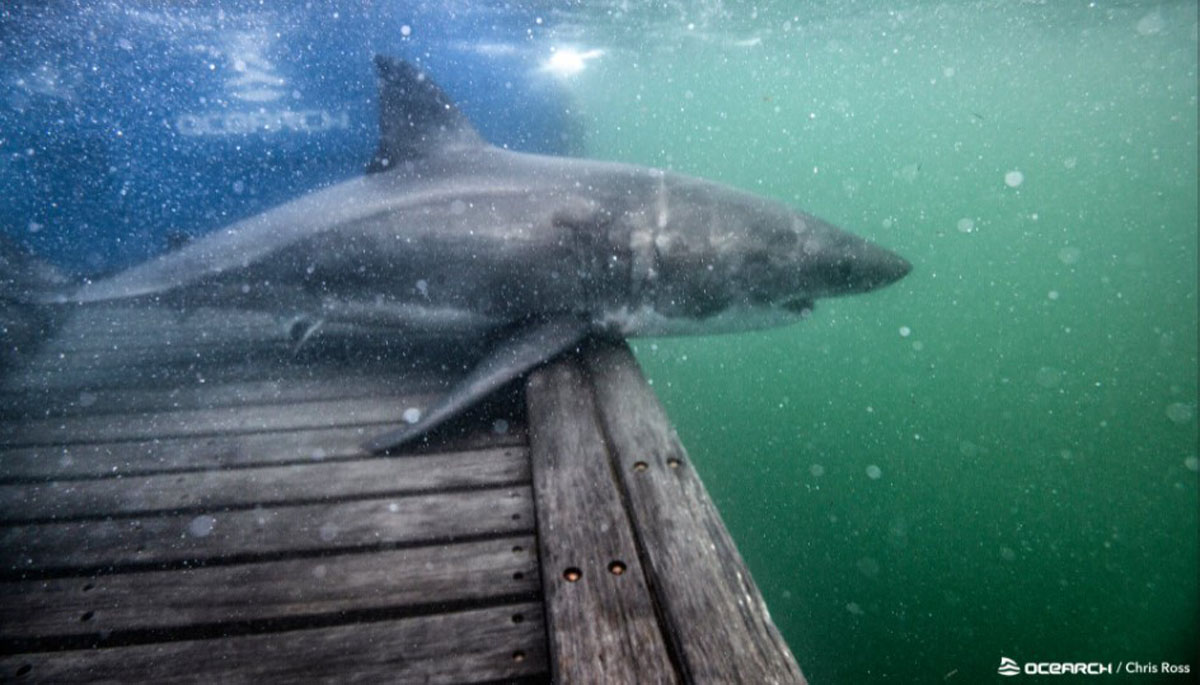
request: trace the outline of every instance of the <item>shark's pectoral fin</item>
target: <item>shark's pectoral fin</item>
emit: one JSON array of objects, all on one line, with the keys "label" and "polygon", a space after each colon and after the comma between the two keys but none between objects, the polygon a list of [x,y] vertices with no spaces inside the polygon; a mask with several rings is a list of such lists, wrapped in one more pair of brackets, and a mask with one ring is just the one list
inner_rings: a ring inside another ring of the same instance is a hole
[{"label": "shark's pectoral fin", "polygon": [[518,327],[500,339],[466,377],[416,422],[371,439],[364,446],[368,451],[377,452],[394,448],[425,434],[476,403],[495,390],[529,370],[561,353],[580,341],[588,334],[590,326],[586,319],[573,315],[564,315]]}]

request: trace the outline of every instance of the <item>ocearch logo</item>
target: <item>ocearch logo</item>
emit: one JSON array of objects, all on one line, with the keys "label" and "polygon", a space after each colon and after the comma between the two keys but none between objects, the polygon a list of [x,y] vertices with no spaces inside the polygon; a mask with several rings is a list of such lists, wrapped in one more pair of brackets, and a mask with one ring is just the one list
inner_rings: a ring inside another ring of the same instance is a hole
[{"label": "ocearch logo", "polygon": [[1114,674],[1114,665],[1095,662],[1082,663],[1060,662],[1029,662],[1020,667],[1013,659],[1001,656],[1001,663],[998,669],[998,674],[1005,676],[1013,676],[1023,672],[1028,675],[1063,675],[1067,674],[1080,675],[1099,675]]}]

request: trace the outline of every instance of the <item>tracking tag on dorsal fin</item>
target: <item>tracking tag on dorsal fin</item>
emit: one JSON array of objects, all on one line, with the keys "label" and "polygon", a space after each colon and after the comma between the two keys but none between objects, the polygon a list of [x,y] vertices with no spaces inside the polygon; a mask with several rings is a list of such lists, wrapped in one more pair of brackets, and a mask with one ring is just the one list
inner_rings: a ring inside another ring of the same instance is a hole
[{"label": "tracking tag on dorsal fin", "polygon": [[388,170],[405,161],[431,156],[446,150],[485,145],[483,139],[445,93],[422,71],[413,65],[395,58],[377,55],[375,61],[380,84],[379,98],[380,124],[380,136],[378,150],[367,168],[368,174]]}]

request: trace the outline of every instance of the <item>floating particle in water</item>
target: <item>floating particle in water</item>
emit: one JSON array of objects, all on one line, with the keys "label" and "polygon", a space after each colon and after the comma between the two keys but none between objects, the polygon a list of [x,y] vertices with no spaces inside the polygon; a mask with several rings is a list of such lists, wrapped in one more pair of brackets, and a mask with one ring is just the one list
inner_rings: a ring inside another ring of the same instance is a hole
[{"label": "floating particle in water", "polygon": [[866,467],[865,472],[868,477],[873,480],[877,480],[881,478],[882,474],[882,469],[878,466],[873,464]]},{"label": "floating particle in water", "polygon": [[912,332],[911,328],[907,326],[901,326],[898,330],[900,337],[909,337]]},{"label": "floating particle in water", "polygon": [[407,37],[411,36],[412,32],[411,26],[407,25],[402,25],[400,28],[400,32],[403,37]]},{"label": "floating particle in water", "polygon": [[1004,177],[1004,181],[1006,185],[1012,188],[1017,188],[1025,181],[1024,176],[1022,172],[1018,170],[1013,170],[1006,173]]},{"label": "floating particle in water", "polygon": [[881,567],[878,561],[870,557],[864,557],[859,559],[856,565],[860,573],[868,577],[876,577],[880,573]]},{"label": "floating particle in water", "polygon": [[827,472],[824,466],[820,464],[812,464],[809,469],[810,474],[814,477],[819,477],[823,476]]},{"label": "floating particle in water", "polygon": [[901,549],[906,548],[908,544],[908,526],[907,521],[903,518],[898,517],[889,523],[887,541],[891,546]]},{"label": "floating particle in water", "polygon": [[1192,407],[1183,403],[1172,403],[1167,406],[1165,410],[1166,416],[1173,422],[1180,425],[1190,422],[1194,414]]},{"label": "floating particle in water", "polygon": [[1060,293],[1056,290],[1052,290],[1047,293],[1047,299],[1054,301],[1059,299]]},{"label": "floating particle in water", "polygon": [[1077,158],[1072,156],[1067,158],[1063,160],[1063,164],[1066,169],[1074,169],[1077,165],[1078,162]]},{"label": "floating particle in water", "polygon": [[242,194],[245,189],[245,185],[243,181],[237,179],[232,185],[232,189],[235,194]]},{"label": "floating particle in water", "polygon": [[421,409],[414,407],[410,407],[404,411],[402,416],[404,421],[410,424],[415,424],[421,419]]},{"label": "floating particle in water", "polygon": [[331,542],[336,539],[340,531],[336,523],[329,522],[322,525],[318,531],[320,539],[324,542]]},{"label": "floating particle in water", "polygon": [[1060,385],[1064,376],[1064,372],[1058,369],[1049,366],[1045,366],[1038,369],[1035,377],[1038,384],[1043,387],[1048,388],[1053,388]]},{"label": "floating particle in water", "polygon": [[974,231],[975,227],[975,223],[973,219],[965,217],[958,220],[957,225],[957,230],[962,233],[970,233]]},{"label": "floating particle in water", "polygon": [[953,67],[945,67],[942,72],[944,77],[949,78],[954,77],[956,73],[956,69]]},{"label": "floating particle in water", "polygon": [[428,299],[428,283],[425,279],[421,279],[415,282],[415,286],[416,290],[423,296]]},{"label": "floating particle in water", "polygon": [[1015,560],[1016,556],[1016,552],[1012,549],[1006,546],[1002,546],[999,553],[1001,558],[1007,561],[1011,561]]},{"label": "floating particle in water", "polygon": [[31,233],[37,233],[41,231],[44,227],[44,225],[36,221],[31,220],[27,226],[27,230]]},{"label": "floating particle in water", "polygon": [[1059,259],[1063,264],[1070,265],[1078,263],[1082,255],[1082,251],[1079,247],[1068,246],[1060,249],[1057,254]]},{"label": "floating particle in water", "polygon": [[493,421],[492,426],[492,432],[497,435],[504,435],[508,433],[509,429],[509,422],[506,420],[501,418]]},{"label": "floating particle in water", "polygon": [[205,537],[212,533],[216,523],[216,519],[212,516],[208,515],[201,515],[192,519],[188,526],[188,532],[195,537]]},{"label": "floating particle in water", "polygon": [[854,602],[850,602],[845,605],[846,610],[850,613],[854,615],[859,616],[864,615],[864,611],[858,603]]},{"label": "floating particle in water", "polygon": [[388,504],[388,511],[392,513],[397,513],[400,509],[398,503],[394,502]]},{"label": "floating particle in water", "polygon": [[1193,455],[1188,457],[1184,459],[1184,467],[1191,471],[1196,472],[1200,469],[1200,459]]},{"label": "floating particle in water", "polygon": [[1166,27],[1166,21],[1159,10],[1155,10],[1144,16],[1136,23],[1136,30],[1138,34],[1145,36],[1155,35],[1164,31]]}]

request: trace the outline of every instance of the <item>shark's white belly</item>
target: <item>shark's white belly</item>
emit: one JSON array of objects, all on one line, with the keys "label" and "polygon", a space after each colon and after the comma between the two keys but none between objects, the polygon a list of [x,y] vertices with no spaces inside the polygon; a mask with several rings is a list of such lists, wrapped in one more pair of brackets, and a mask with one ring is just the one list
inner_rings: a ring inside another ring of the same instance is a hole
[{"label": "shark's white belly", "polygon": [[700,318],[665,316],[649,305],[644,304],[633,308],[626,305],[606,308],[593,316],[593,324],[596,329],[626,337],[693,335],[711,335],[774,327],[790,324],[805,318],[806,314],[773,307],[730,307],[712,316]]}]

